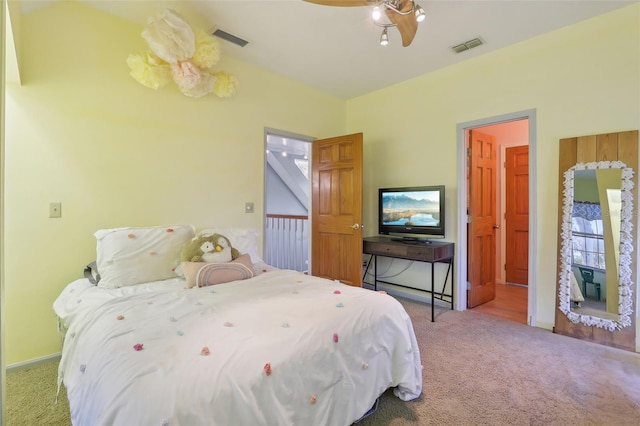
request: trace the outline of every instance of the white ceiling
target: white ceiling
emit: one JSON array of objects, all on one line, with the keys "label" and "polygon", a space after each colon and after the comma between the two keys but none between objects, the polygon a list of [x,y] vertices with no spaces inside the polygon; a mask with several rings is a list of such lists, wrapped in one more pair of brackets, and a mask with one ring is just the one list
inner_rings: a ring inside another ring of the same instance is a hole
[{"label": "white ceiling", "polygon": [[[428,18],[420,24],[415,39],[409,47],[402,47],[399,34],[394,28],[389,31],[390,44],[384,47],[379,45],[381,29],[373,24],[370,18],[370,7],[330,7],[305,2],[301,0],[167,1],[135,0],[81,0],[82,2],[144,25],[147,19],[167,7],[174,9],[192,24],[208,30],[218,28],[249,41],[244,49],[223,40],[222,65],[226,56],[231,56],[345,99],[364,94],[435,70],[640,1],[630,0],[416,0],[426,12]],[[450,47],[479,36],[486,44],[456,55]],[[47,3],[37,0],[22,0],[22,11],[28,12]]]}]

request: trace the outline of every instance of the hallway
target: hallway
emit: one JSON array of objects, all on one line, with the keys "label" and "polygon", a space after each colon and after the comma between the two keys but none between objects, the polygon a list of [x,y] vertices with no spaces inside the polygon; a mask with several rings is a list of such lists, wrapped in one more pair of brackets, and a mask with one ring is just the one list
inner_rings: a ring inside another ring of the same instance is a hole
[{"label": "hallway", "polygon": [[524,286],[496,284],[496,296],[494,300],[478,306],[472,309],[472,310],[494,316],[518,322],[523,324],[527,324],[528,287]]}]

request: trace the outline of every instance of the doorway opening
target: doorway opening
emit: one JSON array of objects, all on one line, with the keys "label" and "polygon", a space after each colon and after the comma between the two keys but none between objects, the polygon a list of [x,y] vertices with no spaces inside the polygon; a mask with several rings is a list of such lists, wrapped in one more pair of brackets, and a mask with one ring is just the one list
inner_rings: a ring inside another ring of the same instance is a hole
[{"label": "doorway opening", "polygon": [[263,227],[264,243],[263,251],[266,264],[282,269],[291,269],[309,274],[310,232],[310,190],[311,138],[282,131],[265,129],[265,188],[264,192],[265,214]]},{"label": "doorway opening", "polygon": [[[521,112],[464,123],[458,125],[459,217],[468,219],[459,221],[458,237],[458,277],[468,277],[458,280],[456,288],[458,295],[456,309],[463,310],[468,308],[535,326],[535,269],[536,225],[534,212],[536,208],[535,153],[535,109]],[[483,156],[494,159],[485,165],[487,169],[473,180],[473,173],[477,173],[477,167],[472,169],[473,149],[486,151]],[[472,211],[469,207],[482,188],[489,184],[494,185],[493,189],[483,190],[482,210],[489,212],[478,216],[478,205]],[[487,222],[482,230],[473,227],[475,222]],[[474,132],[481,139],[480,144],[473,145]],[[488,199],[492,204],[485,209]],[[495,154],[486,154],[491,149]]]}]

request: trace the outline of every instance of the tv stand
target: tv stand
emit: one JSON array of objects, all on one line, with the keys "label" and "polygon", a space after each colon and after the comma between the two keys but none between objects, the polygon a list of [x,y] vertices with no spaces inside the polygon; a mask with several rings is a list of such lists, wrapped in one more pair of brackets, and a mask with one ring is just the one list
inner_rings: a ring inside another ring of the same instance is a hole
[{"label": "tv stand", "polygon": [[[452,311],[454,307],[454,293],[453,289],[454,281],[453,273],[454,243],[441,241],[430,241],[426,244],[421,242],[407,241],[405,239],[377,236],[363,238],[363,253],[371,255],[365,269],[364,276],[366,276],[372,260],[374,264],[374,290],[377,290],[377,283],[380,282],[426,292],[431,295],[431,321],[434,322],[434,298],[450,303]],[[424,290],[391,282],[384,281],[377,278],[377,256],[379,256],[431,263],[431,290]],[[435,291],[435,263],[448,263],[447,271],[441,293]],[[445,294],[445,290],[449,276],[451,277],[451,292]]]}]

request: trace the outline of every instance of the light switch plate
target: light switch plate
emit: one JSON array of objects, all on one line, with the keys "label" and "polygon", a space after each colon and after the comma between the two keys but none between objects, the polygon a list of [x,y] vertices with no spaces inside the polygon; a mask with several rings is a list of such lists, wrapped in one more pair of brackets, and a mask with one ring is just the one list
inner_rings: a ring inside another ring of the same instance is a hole
[{"label": "light switch plate", "polygon": [[61,216],[61,202],[51,202],[49,205],[49,217],[52,218],[60,218]]}]

